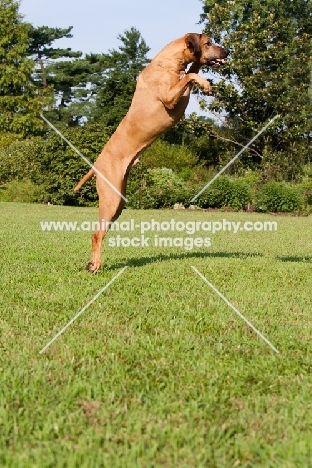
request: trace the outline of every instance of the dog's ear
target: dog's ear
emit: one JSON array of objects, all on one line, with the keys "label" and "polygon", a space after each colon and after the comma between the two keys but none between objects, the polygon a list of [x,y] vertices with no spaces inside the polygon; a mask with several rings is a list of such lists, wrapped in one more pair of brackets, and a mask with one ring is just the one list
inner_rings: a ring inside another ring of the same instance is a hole
[{"label": "dog's ear", "polygon": [[201,45],[200,40],[201,34],[191,33],[186,35],[185,40],[186,44],[189,49],[196,57],[200,55],[201,53]]}]

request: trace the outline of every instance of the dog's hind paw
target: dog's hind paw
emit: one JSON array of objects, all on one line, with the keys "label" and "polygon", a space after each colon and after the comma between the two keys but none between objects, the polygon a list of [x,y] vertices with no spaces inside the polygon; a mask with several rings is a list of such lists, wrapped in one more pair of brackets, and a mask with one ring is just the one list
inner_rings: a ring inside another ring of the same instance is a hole
[{"label": "dog's hind paw", "polygon": [[86,265],[85,270],[87,271],[94,274],[95,273],[100,269],[101,265],[100,263],[96,264],[94,263],[96,262],[91,261]]}]

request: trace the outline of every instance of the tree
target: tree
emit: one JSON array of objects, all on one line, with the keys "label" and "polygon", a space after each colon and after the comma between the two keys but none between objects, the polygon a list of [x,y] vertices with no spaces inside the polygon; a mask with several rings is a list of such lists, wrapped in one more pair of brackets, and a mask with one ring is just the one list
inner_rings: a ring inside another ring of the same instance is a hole
[{"label": "tree", "polygon": [[73,27],[71,26],[67,28],[51,28],[47,26],[41,26],[36,28],[31,26],[29,31],[30,43],[28,53],[39,65],[39,69],[35,69],[37,80],[42,83],[43,87],[47,87],[48,82],[46,70],[46,66],[49,61],[67,57],[65,58],[81,57],[82,53],[73,51],[69,48],[63,49],[51,47],[53,42],[58,39],[64,38],[73,38],[71,31]]},{"label": "tree", "polygon": [[192,152],[198,156],[199,160],[207,166],[217,166],[221,163],[224,164],[223,160],[229,149],[233,149],[233,145],[229,137],[227,128],[217,126],[213,120],[205,117],[196,115],[196,113],[193,113],[187,117],[182,118],[177,124],[164,134],[161,138],[173,145],[178,145],[187,146]]},{"label": "tree", "polygon": [[[87,119],[102,123],[114,129],[125,114],[130,104],[138,75],[148,61],[145,55],[149,50],[137,29],[132,28],[119,37],[123,44],[118,51],[112,50],[107,54],[88,54],[82,58],[80,52],[74,52],[69,49],[58,49],[51,47],[54,41],[62,37],[71,37],[71,27],[63,29],[43,27],[37,28],[32,28],[29,52],[39,65],[35,73],[38,86],[52,86],[54,93],[54,103],[47,113],[48,118],[62,126],[74,126],[82,124]],[[63,57],[69,58],[74,60],[59,60]]]},{"label": "tree", "polygon": [[[48,117],[53,121],[57,121],[69,126],[74,126],[78,124],[81,116],[77,110],[72,108],[71,104],[75,103],[88,94],[81,92],[81,88],[85,88],[92,71],[90,68],[90,60],[86,59],[81,59],[82,52],[78,51],[73,51],[69,48],[56,48],[52,46],[55,41],[62,38],[72,38],[72,26],[65,28],[51,28],[47,26],[41,26],[36,28],[32,26],[30,30],[30,42],[28,53],[39,66],[34,71],[34,78],[37,83],[38,87],[46,88],[48,86],[54,90],[54,101],[53,106],[49,106],[48,112]],[[63,58],[70,59],[77,59],[75,60],[59,60]]]},{"label": "tree", "polygon": [[292,150],[301,153],[307,145],[307,139],[310,131],[311,105],[309,98],[309,90],[311,67],[311,0],[286,0],[282,2],[278,0],[218,0],[203,0],[204,13],[201,17],[205,24],[205,32],[231,50],[231,59],[226,66],[217,71],[224,78],[214,86],[216,98],[210,107],[215,112],[226,112],[226,120],[233,132],[234,139],[242,143],[246,142],[267,122],[278,113],[281,117],[254,143],[253,148],[261,159],[265,151],[271,150],[288,153]]},{"label": "tree", "polygon": [[27,57],[27,53],[29,42],[29,37],[30,25],[22,21],[22,16],[18,13],[19,3],[14,0],[0,0],[0,15],[1,19],[0,26],[0,125],[2,137],[6,134],[13,134],[17,137],[23,137],[32,134],[40,133],[43,127],[43,123],[39,116],[41,110],[47,101],[45,93],[38,90],[32,79],[32,72],[34,64],[33,60]]},{"label": "tree", "polygon": [[135,88],[137,79],[139,74],[149,61],[146,56],[150,48],[149,48],[138,30],[133,27],[129,30],[126,30],[123,35],[119,35],[118,38],[122,43],[118,50],[110,50],[108,54],[103,54],[102,58],[103,70],[103,76],[99,91],[96,98],[94,118],[115,129],[126,113],[130,105]]},{"label": "tree", "polygon": [[55,97],[52,111],[47,116],[53,121],[57,121],[66,126],[76,126],[81,124],[87,118],[91,116],[94,109],[95,95],[100,86],[102,75],[102,63],[101,54],[90,54],[85,57],[73,60],[63,61],[57,61],[51,64],[46,67],[46,72],[48,76],[48,82],[53,88]]}]

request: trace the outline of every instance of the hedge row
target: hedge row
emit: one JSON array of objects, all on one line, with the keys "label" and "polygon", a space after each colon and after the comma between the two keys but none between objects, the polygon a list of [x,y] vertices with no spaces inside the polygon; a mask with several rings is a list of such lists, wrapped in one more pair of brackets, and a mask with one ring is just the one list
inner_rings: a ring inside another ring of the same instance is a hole
[{"label": "hedge row", "polygon": [[[14,143],[5,148],[0,148],[0,200],[26,201],[79,206],[92,206],[98,203],[94,180],[85,184],[76,195],[73,191],[74,186],[88,170],[85,162],[55,134],[51,134],[47,141],[40,138]],[[197,158],[185,147],[180,147],[159,141],[146,151],[141,162],[131,170],[128,182],[127,195],[130,208],[150,209],[169,208],[178,203],[189,206],[191,200],[211,177],[198,163]],[[265,212],[310,212],[312,205],[312,180],[293,186],[280,182],[271,182],[260,184],[257,175],[253,174],[237,179],[221,176],[193,203],[200,208],[230,208],[236,210],[245,210],[249,208]],[[70,140],[91,162],[95,160],[108,138],[105,127],[97,124],[84,128],[70,129],[64,133]],[[197,176],[202,172],[202,179]]]},{"label": "hedge row", "polygon": [[[289,212],[308,213],[312,212],[312,182],[302,184],[292,187],[280,182],[268,182],[254,191],[245,181],[233,180],[223,176],[216,180],[193,204],[199,208],[213,208],[220,209],[229,208],[235,210],[253,210],[261,212]],[[130,182],[127,194],[129,208],[146,209],[152,209],[171,208],[177,203],[188,206],[193,197],[203,186],[189,187],[170,169],[155,169],[147,171],[144,184],[133,191],[134,186]],[[27,179],[22,181],[14,180],[0,187],[0,201],[10,201],[34,203],[41,203],[52,198],[46,193],[44,186],[37,185]],[[98,204],[95,188],[93,188],[94,205]],[[86,205],[91,206],[90,201]],[[83,203],[78,203],[83,207]]]},{"label": "hedge row", "polygon": [[[253,210],[261,212],[312,212],[312,181],[292,186],[286,184],[282,182],[269,182],[262,185],[253,186],[248,184],[244,179],[231,179],[225,176],[221,176],[193,203],[200,208],[214,208],[218,209],[227,208],[235,210]],[[144,183],[134,189],[131,183],[128,191],[129,205],[134,208],[159,208],[172,207],[176,202],[188,206],[192,198],[203,188],[204,184],[197,184],[193,186],[189,186],[170,170],[166,169],[147,170]]]}]

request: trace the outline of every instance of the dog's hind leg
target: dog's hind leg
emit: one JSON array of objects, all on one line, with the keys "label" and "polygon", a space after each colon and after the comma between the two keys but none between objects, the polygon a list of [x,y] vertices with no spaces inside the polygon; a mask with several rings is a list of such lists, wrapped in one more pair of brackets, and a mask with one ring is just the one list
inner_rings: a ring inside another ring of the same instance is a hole
[{"label": "dog's hind leg", "polygon": [[[99,222],[98,229],[92,234],[92,260],[86,265],[86,270],[95,274],[100,269],[101,265],[101,247],[103,239],[109,229],[111,224],[120,216],[125,204],[125,200],[117,193],[101,178],[97,176],[97,189],[99,197]],[[126,191],[127,173],[125,174],[120,173],[119,176],[115,175],[108,178],[114,187],[124,196]]]}]

